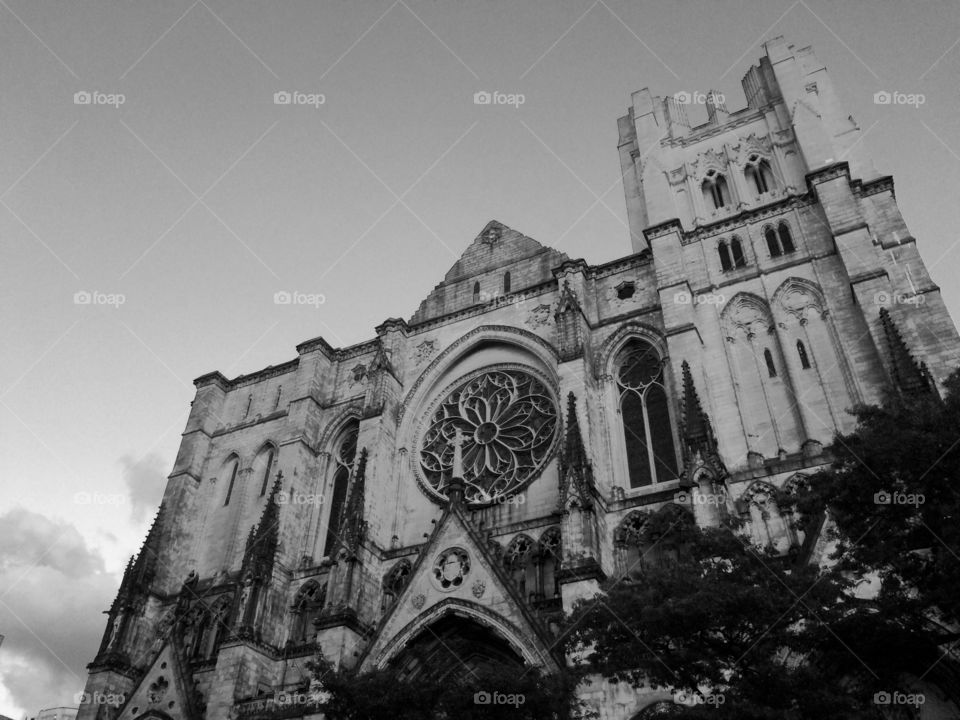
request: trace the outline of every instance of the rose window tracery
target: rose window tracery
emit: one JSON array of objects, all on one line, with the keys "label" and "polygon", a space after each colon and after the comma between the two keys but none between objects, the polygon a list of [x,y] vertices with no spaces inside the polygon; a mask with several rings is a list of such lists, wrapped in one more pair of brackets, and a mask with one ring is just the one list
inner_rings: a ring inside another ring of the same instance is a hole
[{"label": "rose window tracery", "polygon": [[433,571],[434,581],[439,590],[451,591],[461,586],[470,570],[470,560],[466,551],[460,548],[451,548],[441,553],[435,561]]},{"label": "rose window tracery", "polygon": [[546,384],[528,372],[510,368],[484,371],[459,383],[439,404],[430,416],[422,438],[419,456],[420,471],[430,491],[442,499],[444,489],[452,477],[456,444],[459,430],[466,503],[477,505],[489,504],[514,494],[534,478],[548,461],[555,442],[559,423],[556,403]]}]

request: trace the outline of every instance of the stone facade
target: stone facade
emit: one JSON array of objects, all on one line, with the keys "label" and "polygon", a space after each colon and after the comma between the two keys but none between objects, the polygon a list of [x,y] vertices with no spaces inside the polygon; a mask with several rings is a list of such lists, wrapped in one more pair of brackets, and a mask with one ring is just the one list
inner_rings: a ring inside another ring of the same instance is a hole
[{"label": "stone facade", "polygon": [[[88,697],[124,696],[121,707],[85,703],[78,718],[134,719],[149,714],[188,719],[309,715],[307,663],[318,649],[336,665],[415,672],[404,653],[431,633],[466,632],[488,655],[551,668],[564,661],[554,647],[555,620],[607,577],[630,572],[642,556],[639,531],[651,512],[690,512],[704,526],[738,514],[758,545],[816,551],[816,538],[797,537],[775,505],[775,490],[788,490],[829,460],[823,450],[835,432],[853,430],[852,406],[879,401],[885,392],[937,392],[960,359],[960,339],[895,203],[893,181],[872,169],[854,120],[844,113],[816,56],[775,39],[743,80],[748,107],[732,113],[711,93],[706,124],[690,127],[682,100],[638,91],[618,127],[633,254],[599,266],[573,259],[495,221],[486,226],[409,320],[387,319],[368,342],[335,349],[320,337],[300,344],[294,360],[230,380],[216,372],[197,378],[195,398],[158,516],[141,550],[128,567],[87,682]],[[664,696],[597,682],[583,689],[605,720],[625,720]]]}]

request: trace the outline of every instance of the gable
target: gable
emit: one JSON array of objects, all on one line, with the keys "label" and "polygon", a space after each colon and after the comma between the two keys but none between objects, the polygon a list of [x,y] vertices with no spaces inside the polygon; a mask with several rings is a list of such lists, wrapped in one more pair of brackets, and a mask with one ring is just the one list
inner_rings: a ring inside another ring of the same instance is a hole
[{"label": "gable", "polygon": [[200,716],[196,709],[194,684],[183,671],[176,643],[172,636],[170,640],[163,646],[135,690],[131,692],[115,720],[132,720],[147,713],[157,716],[165,716],[173,720],[199,720]]},{"label": "gable", "polygon": [[471,620],[488,628],[530,665],[553,667],[556,661],[551,657],[552,642],[505,575],[496,557],[490,553],[479,534],[468,523],[458,505],[447,508],[414,567],[406,586],[377,629],[374,642],[359,663],[364,671],[385,667],[402,652],[406,646],[435,622],[451,615]]},{"label": "gable", "polygon": [[[447,272],[443,279],[423,301],[410,320],[411,325],[489,301],[500,295],[513,293],[553,279],[553,269],[569,259],[565,254],[546,246],[494,220],[489,222]],[[503,277],[508,271],[511,276],[510,293],[503,292]],[[474,294],[475,286],[479,286],[479,298]]]}]

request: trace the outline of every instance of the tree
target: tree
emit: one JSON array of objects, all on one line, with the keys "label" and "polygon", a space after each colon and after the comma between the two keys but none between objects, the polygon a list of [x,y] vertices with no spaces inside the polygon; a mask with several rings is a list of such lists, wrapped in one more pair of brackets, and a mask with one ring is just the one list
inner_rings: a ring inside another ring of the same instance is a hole
[{"label": "tree", "polygon": [[470,658],[470,648],[446,642],[444,658],[434,658],[424,672],[412,677],[399,677],[394,669],[376,670],[364,673],[334,667],[321,657],[310,668],[322,687],[325,698],[318,706],[330,720],[488,720],[507,717],[519,720],[560,720],[588,717],[574,694],[580,675],[567,669],[557,673],[547,673],[535,668],[521,668],[505,664],[483,663],[477,666],[466,666],[461,658]]}]

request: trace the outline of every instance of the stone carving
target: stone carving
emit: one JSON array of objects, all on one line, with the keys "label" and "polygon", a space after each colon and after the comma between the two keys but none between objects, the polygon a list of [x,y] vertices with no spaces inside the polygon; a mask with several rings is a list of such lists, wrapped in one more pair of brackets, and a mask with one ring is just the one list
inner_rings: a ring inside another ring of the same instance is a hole
[{"label": "stone carving", "polygon": [[471,592],[475,598],[480,599],[483,595],[485,591],[486,587],[485,583],[482,579],[477,579],[471,587]]},{"label": "stone carving", "polygon": [[156,703],[161,701],[169,688],[169,683],[162,674],[149,686],[147,694],[147,699],[149,703]]},{"label": "stone carving", "polygon": [[422,609],[425,603],[426,599],[424,594],[421,593],[416,595],[412,598],[412,604],[416,610]]},{"label": "stone carving", "polygon": [[437,341],[432,339],[428,340],[425,340],[415,346],[415,353],[414,358],[417,365],[427,360],[435,354],[437,347]]},{"label": "stone carving", "polygon": [[535,329],[547,324],[550,320],[551,315],[550,311],[552,307],[548,304],[542,304],[530,310],[525,321],[527,325]]}]

